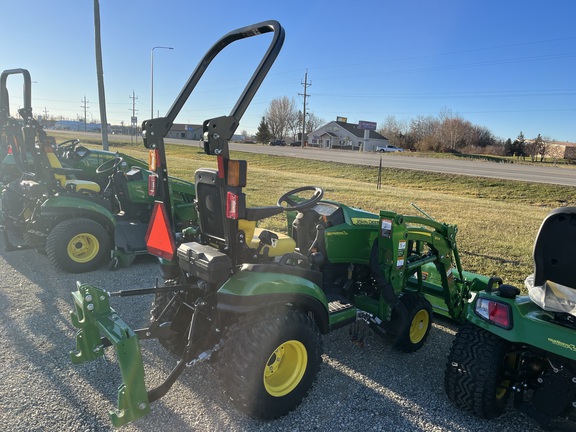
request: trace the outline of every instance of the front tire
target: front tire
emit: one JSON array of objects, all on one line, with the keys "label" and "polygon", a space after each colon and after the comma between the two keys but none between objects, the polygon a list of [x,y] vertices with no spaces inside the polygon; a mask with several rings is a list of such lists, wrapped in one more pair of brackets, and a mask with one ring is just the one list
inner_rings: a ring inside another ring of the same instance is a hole
[{"label": "front tire", "polygon": [[88,272],[97,269],[110,254],[111,246],[111,239],[109,234],[103,226],[93,220],[85,218],[76,218],[63,221],[53,228],[48,236],[46,244],[46,252],[50,261],[55,267],[70,273],[79,273]]},{"label": "front tire", "polygon": [[[402,296],[399,301],[403,304],[407,312],[406,323],[403,328],[399,329],[397,333],[392,334],[392,340],[395,348],[403,352],[410,353],[414,352],[420,349],[424,344],[429,335],[432,322],[432,308],[430,302],[420,295],[415,293],[407,293]],[[391,320],[393,324],[396,320],[400,320],[397,309],[393,309]]]},{"label": "front tire", "polygon": [[265,420],[277,418],[296,408],[309,391],[318,374],[321,362],[322,342],[318,328],[311,318],[303,312],[292,310],[287,310],[261,317],[244,317],[230,328],[227,338],[220,353],[218,365],[222,386],[236,408],[253,418]]},{"label": "front tire", "polygon": [[467,322],[461,328],[456,335],[449,355],[445,373],[445,390],[449,398],[456,406],[481,418],[490,419],[500,416],[504,411],[512,390],[511,370],[515,367],[515,357],[508,342],[493,334],[477,326]]}]

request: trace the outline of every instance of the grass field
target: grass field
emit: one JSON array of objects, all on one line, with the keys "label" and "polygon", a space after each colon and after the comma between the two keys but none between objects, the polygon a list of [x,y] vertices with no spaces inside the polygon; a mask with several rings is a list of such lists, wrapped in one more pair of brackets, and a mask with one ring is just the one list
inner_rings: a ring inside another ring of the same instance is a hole
[{"label": "grass field", "polygon": [[[248,160],[248,185],[245,189],[249,205],[272,205],[286,190],[305,185],[315,185],[325,189],[325,197],[374,212],[384,209],[406,214],[419,214],[412,204],[416,205],[437,221],[459,225],[458,244],[464,269],[486,275],[498,275],[507,282],[522,287],[524,278],[532,271],[532,246],[541,221],[551,209],[565,205],[574,205],[576,188],[565,186],[551,185],[392,169],[383,169],[381,190],[375,187],[379,168],[307,160],[284,157],[231,152],[231,157]],[[193,180],[194,171],[200,167],[216,167],[215,157],[205,155],[198,147],[167,144],[167,152],[170,174],[184,179]],[[142,145],[111,141],[110,148],[147,160],[147,151]],[[279,218],[264,221],[261,225],[280,230],[286,230],[285,221]],[[101,143],[85,141],[85,145]]]}]

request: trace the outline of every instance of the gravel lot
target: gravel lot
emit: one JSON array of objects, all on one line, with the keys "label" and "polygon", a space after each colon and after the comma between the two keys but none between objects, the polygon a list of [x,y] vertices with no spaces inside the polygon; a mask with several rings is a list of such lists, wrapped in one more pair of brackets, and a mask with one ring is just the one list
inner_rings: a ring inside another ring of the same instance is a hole
[{"label": "gravel lot", "polygon": [[[204,431],[208,430],[249,431],[369,430],[374,431],[540,431],[532,420],[517,412],[510,413],[494,421],[479,420],[459,411],[450,404],[443,391],[444,362],[456,329],[450,322],[435,323],[426,346],[412,355],[398,353],[377,336],[368,331],[366,347],[360,348],[349,341],[347,328],[324,337],[324,361],[316,384],[300,408],[273,423],[250,420],[236,411],[220,392],[213,372],[209,365],[203,363],[187,369],[169,393],[153,404],[151,415],[120,429],[124,431]],[[70,363],[68,352],[75,348],[74,330],[69,321],[72,299],[70,292],[75,289],[76,279],[111,290],[152,286],[159,272],[152,258],[142,257],[131,267],[112,272],[105,269],[82,275],[66,274],[53,270],[45,256],[34,251],[6,253],[0,245],[0,346],[0,431],[114,431],[106,413],[115,406],[120,375],[115,363],[103,359],[77,366]],[[143,354],[149,386],[160,383],[174,364],[174,359],[155,341],[143,341]],[[136,298],[112,299],[113,307],[134,328],[146,325],[151,296]]]}]

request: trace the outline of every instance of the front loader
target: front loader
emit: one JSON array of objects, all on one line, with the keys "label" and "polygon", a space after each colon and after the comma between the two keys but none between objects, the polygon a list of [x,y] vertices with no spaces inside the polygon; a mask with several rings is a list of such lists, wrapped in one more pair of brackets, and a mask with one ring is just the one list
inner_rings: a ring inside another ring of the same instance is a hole
[{"label": "front loader", "polygon": [[[74,296],[73,324],[77,329],[77,350],[71,353],[72,362],[80,363],[100,357],[110,345],[117,350],[123,381],[118,394],[118,409],[110,413],[113,425],[120,426],[148,414],[151,403],[164,395],[187,366],[211,358],[225,393],[239,410],[256,419],[274,419],[296,408],[309,391],[321,367],[322,335],[349,324],[352,339],[362,344],[365,326],[373,329],[402,351],[412,352],[423,346],[431,327],[433,309],[458,319],[463,319],[468,301],[489,283],[487,278],[462,271],[457,249],[457,227],[424,217],[404,216],[388,210],[374,214],[325,198],[322,187],[306,186],[283,193],[273,206],[250,207],[244,189],[248,183],[247,161],[230,159],[228,144],[242,116],[281,49],[285,32],[277,21],[268,21],[231,31],[223,37],[205,54],[166,116],[143,122],[144,142],[157,166],[157,183],[150,186],[161,190],[147,233],[148,250],[159,257],[164,286],[111,293],[89,284],[79,284]],[[166,181],[168,173],[163,138],[214,56],[234,41],[271,32],[271,42],[263,58],[230,115],[206,120],[203,124],[205,153],[216,157],[218,169],[200,169],[195,172],[197,226],[177,231]],[[156,339],[180,360],[160,386],[147,390],[139,340]],[[111,297],[154,295],[151,325],[134,331],[110,306]],[[285,213],[288,235],[257,227],[259,221]]]}]

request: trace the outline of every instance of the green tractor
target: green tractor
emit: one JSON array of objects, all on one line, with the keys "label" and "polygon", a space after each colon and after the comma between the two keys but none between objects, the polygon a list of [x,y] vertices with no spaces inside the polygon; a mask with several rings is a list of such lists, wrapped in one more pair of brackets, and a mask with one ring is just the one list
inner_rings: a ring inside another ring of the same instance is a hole
[{"label": "green tractor", "polygon": [[576,207],[564,207],[552,211],[544,220],[537,235],[533,251],[534,271],[524,282],[529,295],[521,295],[517,287],[505,284],[499,279],[477,295],[469,308],[465,322],[456,335],[446,366],[445,386],[448,397],[457,406],[481,418],[495,418],[503,413],[512,397],[515,406],[534,418],[546,429],[576,431],[576,267],[573,260],[576,255]]},{"label": "green tractor", "polygon": [[[285,32],[277,21],[267,21],[227,33],[206,53],[165,118],[150,119],[143,124],[145,146],[153,151],[158,161],[161,186],[168,175],[163,137],[213,58],[233,41],[272,32],[270,46],[230,115],[206,120],[203,124],[205,153],[216,156],[218,169],[198,169],[195,174],[198,226],[179,231],[174,221],[171,196],[163,185],[154,209],[147,237],[148,250],[159,257],[164,286],[110,293],[93,285],[78,283],[74,298],[73,326],[77,327],[76,348],[70,355],[75,364],[100,358],[107,347],[115,347],[123,381],[118,394],[118,408],[110,413],[111,422],[118,427],[150,413],[150,404],[164,395],[187,366],[211,358],[225,392],[239,410],[257,419],[274,419],[296,408],[308,393],[320,369],[323,334],[350,324],[351,337],[361,343],[365,327],[369,327],[404,352],[414,352],[423,346],[430,331],[433,310],[463,320],[469,301],[477,291],[488,288],[489,279],[462,271],[456,243],[457,227],[421,217],[400,215],[387,210],[374,214],[323,198],[324,190],[312,185],[285,192],[272,206],[249,207],[244,189],[247,183],[247,161],[230,159],[228,144],[243,114],[282,47]],[[154,389],[147,389],[139,340],[156,339],[180,360],[163,383]],[[151,324],[146,328],[134,330],[110,307],[110,298],[154,294]],[[258,221],[285,213],[288,235],[257,227]]]},{"label": "green tractor", "polygon": [[[108,259],[110,268],[130,265],[137,255],[147,253],[145,237],[155,198],[153,189],[148,184],[155,184],[157,173],[144,167],[144,163],[133,158],[124,158],[113,153],[86,149],[76,139],[56,146],[32,116],[30,74],[25,69],[5,70],[0,77],[0,124],[3,128],[3,140],[8,146],[10,159],[19,172],[16,177],[4,185],[2,193],[2,225],[5,248],[9,251],[33,248],[45,252],[54,266],[68,272],[79,273],[94,270]],[[171,177],[165,180],[171,194],[176,226],[183,228],[196,222],[194,205],[195,189],[192,183]],[[10,116],[6,80],[11,75],[22,75],[24,79],[24,108],[18,110],[24,125]],[[69,161],[68,166],[63,166],[63,161]]]}]

